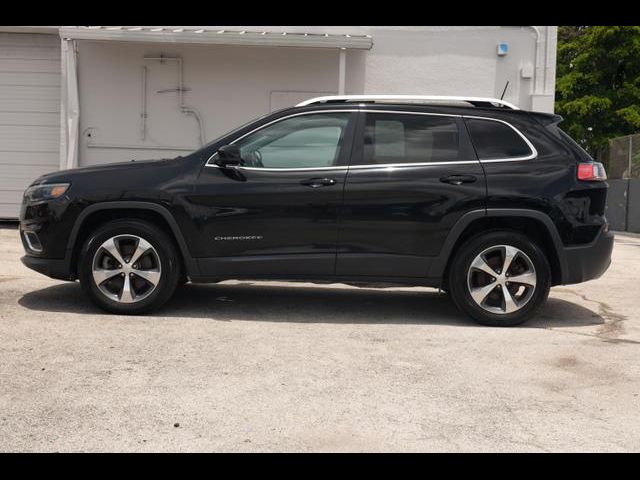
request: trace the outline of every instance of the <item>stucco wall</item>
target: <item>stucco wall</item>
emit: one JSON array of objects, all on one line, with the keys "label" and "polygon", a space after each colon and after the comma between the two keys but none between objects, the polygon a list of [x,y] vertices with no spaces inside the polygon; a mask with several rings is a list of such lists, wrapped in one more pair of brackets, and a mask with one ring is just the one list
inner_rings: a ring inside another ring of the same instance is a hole
[{"label": "stucco wall", "polygon": [[[121,148],[90,148],[88,144],[150,147],[154,145],[196,147],[200,136],[195,119],[178,111],[178,93],[157,91],[177,88],[177,65],[170,62],[145,61],[144,56],[180,56],[184,63],[185,104],[198,109],[203,120],[206,140],[210,140],[232,128],[270,111],[322,93],[338,93],[338,51],[322,49],[188,45],[79,41],[78,73],[80,98],[80,165],[177,155],[186,151]],[[319,33],[372,34],[374,45],[370,51],[348,50],[346,62],[346,93],[377,93],[500,96],[507,80],[511,83],[504,98],[528,110],[535,104],[532,79],[522,78],[520,69],[528,64],[535,69],[536,36],[533,29],[525,27],[258,27],[222,26],[218,28]],[[141,133],[142,66],[147,66],[147,132],[143,141]],[[546,92],[553,92],[555,72],[555,43],[550,56],[545,48],[538,49],[546,54],[540,61],[553,62],[546,70]],[[498,42],[509,43],[509,53],[502,58],[495,54]],[[548,95],[536,103],[539,109],[549,109]]]},{"label": "stucco wall", "polygon": [[[196,147],[200,143],[197,123],[193,117],[180,112],[178,92],[157,93],[161,90],[174,89],[178,86],[178,68],[175,62],[144,61],[145,56],[180,56],[183,61],[183,86],[189,89],[184,95],[185,104],[198,110],[202,118],[207,141],[270,110],[283,107],[281,91],[302,91],[294,101],[321,93],[334,93],[337,88],[338,52],[329,50],[215,46],[168,46],[91,42],[80,42],[79,51],[80,133],[80,164],[90,164],[138,158],[175,155],[182,152],[104,148],[89,148],[88,144],[134,145],[149,146],[155,145]],[[142,141],[140,126],[143,65],[147,67],[147,137]]]},{"label": "stucco wall", "polygon": [[[350,83],[354,93],[388,93],[412,93],[416,94],[500,96],[508,79],[510,83],[504,98],[524,109],[536,108],[543,111],[553,111],[553,98],[555,87],[557,26],[307,26],[218,26],[205,28],[236,30],[298,32],[339,34],[372,35],[373,47],[369,52],[349,51],[347,74],[347,91]],[[520,70],[528,65],[536,72],[536,29],[539,33],[538,65],[540,78],[537,93],[533,87],[533,78],[523,78]],[[509,43],[509,53],[505,56],[497,56],[497,44],[503,42]]]}]

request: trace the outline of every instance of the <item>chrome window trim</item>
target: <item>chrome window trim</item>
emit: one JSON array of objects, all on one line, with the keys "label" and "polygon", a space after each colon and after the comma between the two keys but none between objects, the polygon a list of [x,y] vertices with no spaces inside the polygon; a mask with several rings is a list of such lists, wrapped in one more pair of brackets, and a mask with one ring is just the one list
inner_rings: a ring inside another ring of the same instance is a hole
[{"label": "chrome window trim", "polygon": [[[286,168],[267,168],[238,166],[233,167],[240,170],[274,172],[316,171],[362,169],[386,167],[410,167],[454,165],[482,163],[493,163],[530,160],[538,157],[538,152],[526,136],[509,122],[491,117],[439,113],[376,109],[357,108],[355,109],[315,110],[295,113],[274,120],[254,129],[235,139],[232,144],[252,134],[280,121],[299,116],[323,113],[359,112],[370,113],[382,113],[437,116],[442,116],[460,118],[468,118],[498,122],[506,125],[516,132],[524,141],[532,153],[526,156],[518,157],[510,157],[481,160],[464,160],[440,162],[399,163],[355,165],[343,166]],[[223,168],[214,163],[210,163],[217,154],[217,151],[209,157],[204,167]]]},{"label": "chrome window trim", "polygon": [[[426,162],[414,163],[393,163],[375,164],[359,165],[345,166],[323,167],[286,168],[270,168],[248,167],[241,166],[231,167],[240,170],[256,171],[279,172],[312,171],[325,171],[330,170],[334,171],[362,169],[389,168],[414,167],[442,166],[449,165],[474,164],[479,164],[479,160],[463,160],[460,161]],[[206,165],[210,167],[223,168],[214,164],[212,165]]]},{"label": "chrome window trim", "polygon": [[[317,167],[284,168],[264,168],[256,167],[236,166],[228,167],[238,170],[254,171],[275,172],[284,172],[307,171],[346,170],[348,169],[348,166]],[[206,167],[219,168],[223,168],[218,165],[214,164],[206,165]]]},{"label": "chrome window trim", "polygon": [[507,157],[491,159],[478,159],[482,163],[492,163],[514,161],[524,161],[533,159],[537,157],[538,153],[536,149],[526,136],[510,123],[503,120],[490,117],[486,117],[466,115],[462,115],[463,118],[468,118],[498,122],[506,125],[516,132],[523,140],[529,148],[531,152],[529,155],[517,157]]},{"label": "chrome window trim", "polygon": [[478,160],[461,160],[457,161],[428,162],[404,163],[385,163],[377,164],[355,165],[349,167],[349,169],[362,169],[381,168],[412,167],[440,166],[452,165],[473,164],[479,164]]}]

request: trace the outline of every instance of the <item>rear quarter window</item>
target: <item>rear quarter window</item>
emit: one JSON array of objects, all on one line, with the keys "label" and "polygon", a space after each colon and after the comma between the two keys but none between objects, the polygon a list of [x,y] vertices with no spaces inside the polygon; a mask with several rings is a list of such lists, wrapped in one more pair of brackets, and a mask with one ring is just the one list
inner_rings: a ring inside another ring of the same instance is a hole
[{"label": "rear quarter window", "polygon": [[510,126],[498,121],[472,118],[465,118],[466,124],[478,157],[481,160],[510,159],[521,158],[530,156],[533,152],[530,147],[521,136]]},{"label": "rear quarter window", "polygon": [[547,131],[549,132],[575,152],[580,160],[589,161],[593,161],[592,156],[581,146],[571,137],[565,132],[556,124],[551,124],[546,127]]}]

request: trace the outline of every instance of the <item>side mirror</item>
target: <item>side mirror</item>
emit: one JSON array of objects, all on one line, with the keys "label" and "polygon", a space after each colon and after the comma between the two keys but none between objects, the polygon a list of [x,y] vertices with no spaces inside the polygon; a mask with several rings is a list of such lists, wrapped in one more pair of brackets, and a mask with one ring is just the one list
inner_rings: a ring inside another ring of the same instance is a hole
[{"label": "side mirror", "polygon": [[218,165],[222,167],[231,167],[240,165],[242,161],[240,148],[236,145],[231,144],[229,145],[225,145],[219,148],[217,152],[218,156],[215,162]]}]

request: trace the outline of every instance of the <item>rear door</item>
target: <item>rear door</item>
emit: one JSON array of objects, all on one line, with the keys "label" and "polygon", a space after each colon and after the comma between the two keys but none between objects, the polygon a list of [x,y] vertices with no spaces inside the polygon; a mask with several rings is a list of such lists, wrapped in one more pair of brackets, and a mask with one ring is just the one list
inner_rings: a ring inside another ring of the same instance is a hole
[{"label": "rear door", "polygon": [[425,277],[433,259],[438,255],[449,231],[459,218],[468,211],[485,208],[486,184],[482,166],[477,159],[461,117],[452,115],[375,110],[361,112],[354,140],[354,152],[345,183],[344,203],[341,210],[336,274],[347,276],[407,277]]}]

